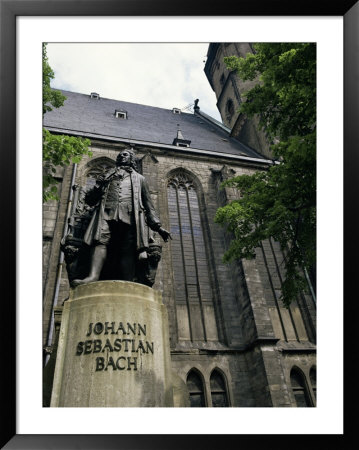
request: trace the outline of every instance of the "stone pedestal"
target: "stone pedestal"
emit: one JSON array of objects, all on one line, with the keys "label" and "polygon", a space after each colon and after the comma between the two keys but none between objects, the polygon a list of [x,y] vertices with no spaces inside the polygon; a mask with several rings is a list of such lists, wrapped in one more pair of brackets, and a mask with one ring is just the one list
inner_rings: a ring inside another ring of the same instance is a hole
[{"label": "stone pedestal", "polygon": [[64,304],[51,401],[51,407],[173,407],[173,393],[171,377],[167,311],[162,302],[161,293],[141,284],[123,281],[100,281],[80,286],[71,291],[70,298]]}]

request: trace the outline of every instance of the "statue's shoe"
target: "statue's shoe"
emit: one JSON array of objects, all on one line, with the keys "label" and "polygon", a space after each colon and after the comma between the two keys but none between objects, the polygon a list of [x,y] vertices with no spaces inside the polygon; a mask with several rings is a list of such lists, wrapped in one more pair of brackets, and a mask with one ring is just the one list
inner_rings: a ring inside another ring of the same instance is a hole
[{"label": "statue's shoe", "polygon": [[92,282],[97,281],[96,279],[92,279],[88,277],[87,278],[80,280],[82,279],[76,279],[71,282],[71,287],[76,287],[80,285],[86,284]]}]

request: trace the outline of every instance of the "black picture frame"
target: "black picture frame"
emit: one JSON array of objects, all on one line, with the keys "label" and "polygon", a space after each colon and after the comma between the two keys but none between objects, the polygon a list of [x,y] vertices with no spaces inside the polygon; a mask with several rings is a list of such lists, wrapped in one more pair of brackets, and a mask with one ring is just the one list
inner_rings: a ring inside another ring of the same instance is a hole
[{"label": "black picture frame", "polygon": [[[126,435],[46,435],[46,429],[42,435],[16,435],[16,357],[15,353],[16,329],[16,202],[16,17],[23,16],[253,16],[343,16],[344,20],[344,198],[344,260],[345,266],[344,283],[347,300],[344,313],[345,317],[345,410],[348,411],[353,403],[350,386],[357,362],[353,354],[355,309],[356,301],[354,284],[357,278],[354,256],[358,247],[358,228],[356,191],[359,168],[359,153],[357,149],[359,138],[359,62],[358,57],[359,27],[359,3],[354,0],[344,0],[334,3],[323,1],[304,0],[297,2],[266,0],[239,0],[235,3],[182,0],[179,4],[165,0],[17,0],[0,0],[0,93],[0,156],[2,204],[1,238],[2,314],[3,337],[2,370],[4,377],[1,390],[2,420],[1,448],[12,449],[69,449],[73,448],[94,449],[153,449],[215,448],[231,445],[240,446],[266,445],[268,449],[268,441],[277,448],[287,447],[290,442],[298,446],[311,448],[318,445],[318,440],[328,439],[338,448],[344,448],[351,439],[355,424],[355,415],[346,414],[343,435],[286,435],[285,428],[281,435]],[[348,302],[350,293],[353,301]]]}]

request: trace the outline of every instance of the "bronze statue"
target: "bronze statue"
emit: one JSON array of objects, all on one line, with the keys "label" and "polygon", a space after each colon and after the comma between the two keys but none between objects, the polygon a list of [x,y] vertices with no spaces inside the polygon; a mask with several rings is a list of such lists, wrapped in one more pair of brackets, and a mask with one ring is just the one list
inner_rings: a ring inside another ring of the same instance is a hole
[{"label": "bronze statue", "polygon": [[[83,278],[73,278],[79,273],[81,249],[73,245],[71,231],[62,245],[66,260],[70,283],[72,287],[102,279],[101,275],[104,269],[107,273],[104,279],[112,279],[134,281],[151,286],[154,282],[154,277],[161,254],[161,246],[156,240],[153,232],[157,232],[166,243],[171,237],[170,233],[163,228],[154,208],[148,186],[143,176],[137,172],[136,158],[133,149],[126,149],[120,152],[116,160],[116,167],[109,170],[97,179],[96,185],[83,197],[88,210],[92,214],[87,214],[89,221],[82,240],[82,247],[87,247],[87,257],[82,255],[82,259],[90,260],[87,276]],[[82,254],[86,253],[86,249],[82,249]]]}]

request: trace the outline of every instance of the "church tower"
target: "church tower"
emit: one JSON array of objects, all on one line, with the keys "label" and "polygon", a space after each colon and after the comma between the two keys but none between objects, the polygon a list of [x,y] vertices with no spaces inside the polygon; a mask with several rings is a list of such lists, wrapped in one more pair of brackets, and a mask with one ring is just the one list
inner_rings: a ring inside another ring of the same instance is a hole
[{"label": "church tower", "polygon": [[238,113],[238,109],[245,97],[245,92],[252,88],[257,82],[257,80],[249,81],[244,81],[239,78],[235,71],[228,70],[223,58],[231,56],[244,57],[249,53],[255,53],[253,46],[249,43],[211,43],[208,48],[207,59],[204,70],[210,84],[216,95],[217,101],[217,107],[220,113],[223,124],[227,126],[231,131],[231,136],[235,138],[267,157],[271,157],[271,153],[269,149],[270,143],[264,131],[259,128],[259,118],[255,117],[250,119],[243,115]]}]

